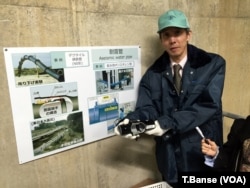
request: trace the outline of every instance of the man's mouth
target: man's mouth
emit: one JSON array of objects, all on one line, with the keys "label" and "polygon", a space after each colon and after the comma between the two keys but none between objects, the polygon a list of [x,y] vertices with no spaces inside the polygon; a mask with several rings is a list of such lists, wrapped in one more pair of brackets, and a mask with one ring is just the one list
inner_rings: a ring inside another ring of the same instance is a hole
[{"label": "man's mouth", "polygon": [[177,47],[171,47],[170,49],[171,51],[175,51],[179,48]]}]

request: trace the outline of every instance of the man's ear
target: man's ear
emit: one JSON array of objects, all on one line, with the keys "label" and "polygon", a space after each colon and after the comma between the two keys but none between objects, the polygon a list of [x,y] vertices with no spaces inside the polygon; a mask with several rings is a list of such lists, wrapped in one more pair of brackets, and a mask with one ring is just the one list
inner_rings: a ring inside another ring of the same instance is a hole
[{"label": "man's ear", "polygon": [[192,35],[192,31],[190,29],[187,34],[187,41],[188,43],[191,39]]}]

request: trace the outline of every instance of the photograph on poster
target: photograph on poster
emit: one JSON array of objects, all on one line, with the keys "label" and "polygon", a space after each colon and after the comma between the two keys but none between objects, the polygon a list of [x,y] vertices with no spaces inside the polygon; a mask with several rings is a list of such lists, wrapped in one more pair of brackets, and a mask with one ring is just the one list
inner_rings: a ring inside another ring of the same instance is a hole
[{"label": "photograph on poster", "polygon": [[95,75],[96,77],[96,82],[97,94],[100,94],[113,92],[117,90],[125,90],[132,89],[134,88],[133,81],[133,69],[131,68],[127,68],[129,69],[116,69],[110,70],[96,71]]},{"label": "photograph on poster", "polygon": [[15,78],[15,82],[17,87],[23,87],[35,85],[46,84],[52,83],[63,82],[64,80],[64,69],[62,68],[53,69],[52,66],[50,53],[31,53],[33,54],[25,53],[15,53],[13,54],[12,55],[12,60],[14,71]]},{"label": "photograph on poster", "polygon": [[31,130],[34,156],[49,152],[54,151],[58,149],[76,144],[84,141],[84,137],[83,122],[82,112],[75,112],[77,113],[66,114],[68,115],[56,116],[52,118],[42,119],[41,119],[31,122]]},{"label": "photograph on poster", "polygon": [[119,119],[123,119],[128,113],[133,111],[135,107],[135,101],[130,101],[132,102],[120,103],[119,106]]},{"label": "photograph on poster", "polygon": [[30,92],[32,103],[34,117],[35,119],[39,118],[43,118],[51,116],[59,115],[79,110],[78,99],[78,93],[77,84],[78,83],[75,82],[71,83],[64,83],[52,85],[39,86],[35,86],[30,88]]}]

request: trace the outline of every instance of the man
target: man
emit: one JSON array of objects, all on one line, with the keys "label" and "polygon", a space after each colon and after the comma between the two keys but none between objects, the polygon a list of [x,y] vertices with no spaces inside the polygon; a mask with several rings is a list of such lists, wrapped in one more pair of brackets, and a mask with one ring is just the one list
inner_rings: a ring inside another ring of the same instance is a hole
[{"label": "man", "polygon": [[[221,99],[224,85],[225,69],[225,60],[220,56],[216,54],[206,52],[188,43],[191,37],[191,32],[188,20],[184,13],[178,10],[169,10],[158,18],[158,32],[161,43],[165,50],[164,52],[145,73],[140,82],[137,102],[135,110],[127,115],[119,124],[119,126],[126,126],[133,120],[145,121],[146,120],[153,120],[155,128],[144,133],[155,136],[156,146],[156,157],[159,170],[165,180],[174,187],[178,180],[178,175],[180,172],[195,171],[203,171],[209,169],[204,163],[204,157],[200,149],[200,137],[195,128],[197,126],[220,146],[223,140],[222,133],[222,104]],[[174,79],[179,73],[181,74],[181,83],[174,85]],[[182,69],[174,75],[173,68],[175,64],[180,65]],[[134,139],[139,135],[128,134],[123,136],[127,138]],[[121,135],[117,126],[115,129],[116,134]],[[180,86],[180,91],[177,90]]]}]

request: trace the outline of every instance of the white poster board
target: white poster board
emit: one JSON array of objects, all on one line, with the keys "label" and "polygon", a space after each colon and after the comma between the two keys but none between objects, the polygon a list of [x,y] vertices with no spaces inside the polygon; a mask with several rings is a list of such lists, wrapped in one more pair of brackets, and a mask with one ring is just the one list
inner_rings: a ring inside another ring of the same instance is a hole
[{"label": "white poster board", "polygon": [[134,109],[139,81],[141,76],[140,46],[106,46],[104,47],[54,47],[4,48],[5,61],[9,87],[11,103],[19,160],[19,164],[21,164],[47,156],[109,137],[114,135],[114,122],[117,118],[121,118]]}]

